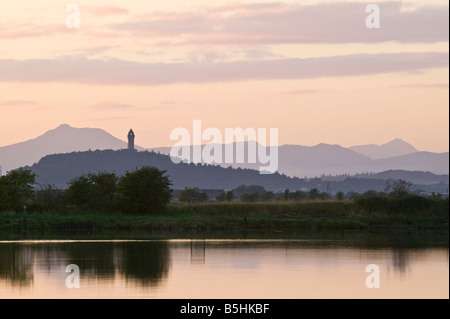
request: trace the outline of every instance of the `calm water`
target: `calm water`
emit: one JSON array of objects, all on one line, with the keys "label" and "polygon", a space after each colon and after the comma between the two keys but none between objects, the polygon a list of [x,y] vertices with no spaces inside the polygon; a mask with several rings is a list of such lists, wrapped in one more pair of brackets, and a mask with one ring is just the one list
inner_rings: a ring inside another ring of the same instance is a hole
[{"label": "calm water", "polygon": [[[449,275],[448,242],[424,244],[419,247],[404,245],[388,245],[341,240],[309,240],[179,240],[131,241],[0,241],[0,298],[258,298],[449,298]],[[66,266],[74,263],[80,268],[80,289],[67,289],[66,284]],[[370,289],[366,288],[366,267],[370,264],[377,264],[380,270],[380,289]]]}]

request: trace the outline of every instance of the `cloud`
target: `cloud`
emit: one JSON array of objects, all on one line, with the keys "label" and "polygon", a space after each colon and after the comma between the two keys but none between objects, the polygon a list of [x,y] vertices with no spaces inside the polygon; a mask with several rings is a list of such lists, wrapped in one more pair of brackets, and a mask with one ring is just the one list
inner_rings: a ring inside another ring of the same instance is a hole
[{"label": "cloud", "polygon": [[95,122],[100,121],[121,121],[126,120],[133,119],[132,117],[122,116],[116,116],[114,117],[110,117],[94,118],[86,119],[86,121],[91,121]]},{"label": "cloud", "polygon": [[[335,2],[307,5],[277,2],[271,3],[234,3],[217,6],[204,6],[194,9],[175,11],[158,11],[131,15],[127,9],[114,6],[81,6],[80,10],[99,17],[115,15],[127,20],[113,23],[96,22],[88,27],[83,27],[77,31],[85,36],[100,38],[157,38],[163,43],[184,45],[207,44],[240,45],[307,44],[326,43],[330,44],[353,43],[377,43],[389,41],[404,43],[429,43],[449,41],[449,3],[438,6],[427,5],[411,8],[403,1],[387,1],[379,3],[381,11],[381,29],[367,29],[365,25],[367,2]],[[73,32],[65,27],[64,23],[47,25],[29,21],[23,21],[12,23],[0,23],[0,37],[9,39],[48,36]]]},{"label": "cloud", "polygon": [[64,23],[56,24],[37,24],[30,21],[24,21],[20,23],[8,24],[4,23],[0,24],[0,38],[7,39],[32,38],[46,36],[53,36],[57,34],[66,33],[68,32],[68,30]]},{"label": "cloud", "polygon": [[120,103],[108,102],[101,102],[90,106],[89,108],[103,110],[124,109],[128,109],[133,107],[132,105]]},{"label": "cloud", "polygon": [[331,92],[330,90],[312,89],[298,89],[296,90],[291,90],[278,93],[276,96],[294,96],[299,95],[318,94],[326,94]]},{"label": "cloud", "polygon": [[296,59],[280,59],[255,61],[183,63],[144,63],[113,59],[88,59],[81,57],[66,57],[50,60],[42,59],[20,60],[5,59],[0,61],[0,82],[56,82],[90,84],[123,85],[157,85],[179,83],[197,83],[243,81],[247,80],[302,79],[329,77],[361,76],[379,74],[405,72],[420,72],[424,70],[438,68],[448,68],[449,62],[449,53],[437,53],[427,52],[420,53],[357,54],[342,56]]},{"label": "cloud", "polygon": [[89,14],[97,16],[101,16],[120,15],[127,15],[130,13],[127,9],[119,7],[113,6],[98,6],[82,5],[84,6],[80,7],[80,11],[89,13]]},{"label": "cloud", "polygon": [[11,101],[6,101],[0,102],[0,106],[34,106],[38,104],[38,102],[29,100],[9,100]]},{"label": "cloud", "polygon": [[367,3],[359,2],[339,2],[308,5],[273,3],[233,4],[190,11],[168,12],[155,12],[141,15],[136,19],[109,25],[115,32],[134,36],[155,36],[170,37],[173,44],[194,44],[198,43],[221,44],[256,44],[305,43],[376,43],[390,41],[406,43],[428,43],[449,40],[449,18],[448,5],[438,6],[425,6],[406,11],[401,1],[380,2],[381,16],[381,29],[367,29],[365,25]]},{"label": "cloud", "polygon": [[433,84],[408,84],[398,85],[387,87],[390,89],[406,88],[421,89],[448,89],[449,87],[449,83],[437,83]]}]

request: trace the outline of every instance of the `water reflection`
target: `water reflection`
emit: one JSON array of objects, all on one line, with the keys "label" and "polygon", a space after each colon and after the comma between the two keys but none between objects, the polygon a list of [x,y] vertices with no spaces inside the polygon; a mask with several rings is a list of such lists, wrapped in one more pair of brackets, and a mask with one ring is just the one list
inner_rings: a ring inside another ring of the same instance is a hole
[{"label": "water reflection", "polygon": [[18,244],[11,244],[7,245],[0,245],[0,279],[5,279],[9,281],[12,286],[28,286],[32,284],[33,280],[33,263],[34,265],[33,251],[31,247]]},{"label": "water reflection", "polygon": [[198,240],[193,240],[192,239],[190,248],[191,252],[191,264],[205,264],[206,248],[206,241],[204,240],[196,241]]},{"label": "water reflection", "polygon": [[68,275],[64,271],[68,264],[75,264],[79,266],[81,279],[112,279],[118,274],[123,275],[126,280],[141,286],[148,286],[157,285],[159,281],[167,277],[170,264],[168,242],[162,241],[140,243],[136,242],[124,242],[120,243],[104,242],[27,244],[14,243],[0,244],[0,279],[4,280],[13,285],[29,286],[33,284],[33,274],[35,270],[53,276],[63,278]]},{"label": "water reflection", "polygon": [[[171,240],[165,241],[113,241],[65,242],[0,242],[0,297],[11,294],[38,297],[46,290],[57,296],[61,293],[70,297],[65,286],[66,266],[73,263],[79,266],[84,295],[92,297],[109,296],[116,291],[129,296],[140,294],[162,297],[201,298],[249,298],[308,297],[315,292],[328,291],[330,297],[340,296],[341,290],[326,289],[339,287],[358,297],[368,293],[364,285],[366,264],[380,264],[383,272],[383,284],[394,292],[399,282],[406,283],[398,295],[412,291],[423,293],[427,291],[423,284],[430,284],[430,289],[445,282],[436,276],[448,276],[448,242],[415,245],[402,243],[381,244],[375,241],[315,240]],[[434,282],[427,277],[428,273],[436,277]],[[30,292],[23,292],[20,288],[27,287]]]}]

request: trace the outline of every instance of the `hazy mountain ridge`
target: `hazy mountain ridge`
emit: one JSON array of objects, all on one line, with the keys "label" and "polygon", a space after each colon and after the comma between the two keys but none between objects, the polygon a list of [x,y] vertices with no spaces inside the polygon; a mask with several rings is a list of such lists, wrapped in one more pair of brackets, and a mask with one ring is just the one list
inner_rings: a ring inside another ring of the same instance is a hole
[{"label": "hazy mountain ridge", "polygon": [[[389,143],[374,147],[378,150],[391,150],[394,145],[401,145],[399,152],[417,151],[413,153],[387,158],[373,159],[354,150],[371,149],[374,145],[359,146],[347,148],[338,145],[320,144],[313,146],[285,145],[278,147],[279,159],[278,172],[293,177],[312,177],[324,175],[357,174],[368,172],[378,173],[390,170],[399,170],[431,172],[435,174],[449,174],[449,153],[442,153],[420,152],[406,142],[397,139]],[[12,169],[27,165],[31,165],[47,155],[92,150],[103,150],[108,149],[115,150],[126,149],[127,143],[100,129],[84,128],[73,128],[68,125],[61,125],[55,129],[51,130],[36,138],[28,141],[8,146],[0,147],[0,164],[3,174]],[[258,163],[228,164],[220,164],[223,167],[259,169],[260,166],[266,166]],[[169,154],[170,147],[162,147],[150,149],[160,154]],[[247,149],[247,141],[243,149]],[[234,148],[236,148],[239,143],[235,143]],[[221,144],[222,150],[226,148]],[[125,139],[127,131],[124,131]],[[142,150],[141,146],[136,149]],[[264,149],[262,145],[257,146]]]},{"label": "hazy mountain ridge", "polygon": [[[68,153],[76,151],[99,150],[107,149],[118,150],[127,148],[127,143],[113,136],[104,130],[96,128],[74,128],[66,124],[63,124],[54,129],[48,131],[36,138],[23,142],[7,146],[0,147],[0,164],[3,174],[12,169],[38,162],[42,158],[50,154]],[[136,148],[142,150],[141,146]]]},{"label": "hazy mountain ridge", "polygon": [[395,170],[389,170],[384,172],[376,173],[370,173],[351,175],[346,174],[344,175],[338,175],[332,176],[328,175],[322,175],[321,179],[328,181],[342,181],[348,178],[370,179],[385,180],[397,180],[401,179],[406,180],[418,185],[430,185],[434,184],[443,183],[449,184],[449,175],[437,175],[430,172],[415,171]]},{"label": "hazy mountain ridge", "polygon": [[172,182],[174,188],[181,189],[185,187],[193,187],[223,189],[233,189],[243,184],[252,185],[260,185],[270,190],[282,190],[286,188],[299,189],[307,186],[306,182],[297,178],[293,178],[278,174],[262,175],[256,170],[224,168],[217,166],[188,163],[174,164],[169,156],[147,151],[139,152],[124,150],[115,151],[111,150],[98,151],[76,152],[65,154],[50,155],[43,158],[36,164],[26,167],[38,175],[37,183],[43,185],[51,184],[64,189],[71,179],[91,173],[110,172],[120,176],[129,171],[133,171],[144,166],[152,166],[162,170],[166,170]]},{"label": "hazy mountain ridge", "polygon": [[408,143],[400,139],[395,139],[385,144],[379,145],[374,144],[353,146],[348,148],[356,152],[366,156],[372,159],[381,159],[400,156],[414,153],[419,151],[415,147]]},{"label": "hazy mountain ridge", "polygon": [[[37,183],[41,185],[53,185],[60,188],[66,188],[71,179],[91,173],[112,172],[119,176],[123,175],[127,171],[132,171],[143,166],[153,166],[166,171],[173,184],[173,189],[183,189],[187,187],[198,187],[202,189],[221,189],[230,190],[242,185],[259,185],[268,190],[281,192],[287,189],[292,191],[301,190],[307,191],[313,188],[332,193],[337,191],[352,192],[364,192],[370,190],[383,191],[387,184],[386,180],[374,178],[361,178],[349,177],[339,181],[329,181],[318,178],[308,179],[294,178],[279,174],[261,175],[257,170],[225,168],[217,166],[188,163],[174,164],[169,156],[147,151],[142,152],[105,150],[106,151],[96,151],[76,152],[65,154],[50,155],[45,157],[31,167],[24,167],[33,171],[37,176]],[[448,183],[441,182],[428,185],[414,185],[413,190],[444,192],[448,189]]]}]

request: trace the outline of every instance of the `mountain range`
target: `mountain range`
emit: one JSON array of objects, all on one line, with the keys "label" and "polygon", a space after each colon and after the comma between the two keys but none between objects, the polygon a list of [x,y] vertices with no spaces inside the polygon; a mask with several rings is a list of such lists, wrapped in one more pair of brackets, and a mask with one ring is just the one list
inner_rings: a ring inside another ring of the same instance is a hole
[{"label": "mountain range", "polygon": [[[437,174],[449,174],[449,153],[435,153],[419,151],[410,144],[398,138],[388,143],[381,145],[362,145],[346,148],[338,145],[322,144],[312,146],[290,145],[283,145],[278,148],[279,163],[278,172],[293,177],[312,177],[324,175],[357,174],[367,172],[378,173],[391,170],[422,171]],[[94,150],[119,150],[127,148],[127,143],[101,129],[89,128],[74,128],[68,125],[64,124],[34,139],[12,145],[0,147],[0,164],[3,174],[12,169],[35,163],[47,155]],[[243,164],[219,164],[224,167],[259,169],[260,163],[245,163]],[[170,151],[169,147],[148,149],[148,150],[167,155]],[[136,145],[136,150],[145,150],[145,149]],[[258,148],[265,148],[259,144]],[[127,132],[123,132],[125,137]]]}]

